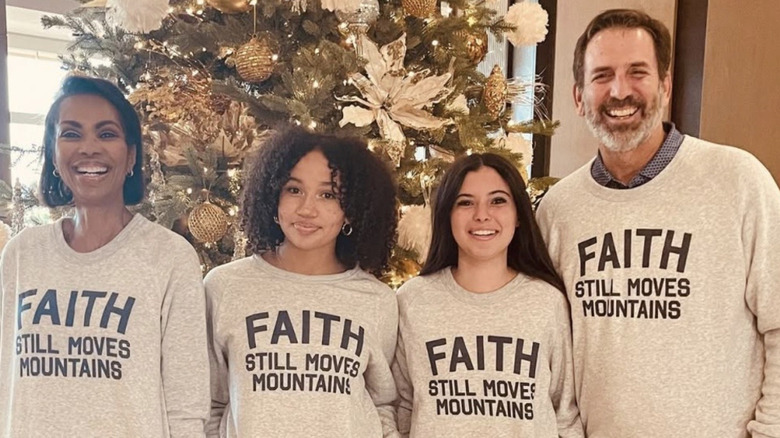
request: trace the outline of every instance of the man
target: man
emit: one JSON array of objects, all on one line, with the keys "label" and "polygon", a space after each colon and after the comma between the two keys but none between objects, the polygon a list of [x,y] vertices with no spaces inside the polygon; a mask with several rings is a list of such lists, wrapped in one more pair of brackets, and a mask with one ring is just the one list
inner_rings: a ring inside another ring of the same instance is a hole
[{"label": "man", "polygon": [[597,16],[578,40],[573,68],[575,77],[574,97],[577,109],[599,141],[599,155],[552,188],[540,205],[538,218],[553,259],[566,284],[572,311],[576,389],[587,437],[690,438],[780,437],[780,248],[780,191],[766,168],[747,152],[682,135],[673,125],[661,121],[671,93],[670,64],[671,38],[663,23],[634,10],[610,10]]}]

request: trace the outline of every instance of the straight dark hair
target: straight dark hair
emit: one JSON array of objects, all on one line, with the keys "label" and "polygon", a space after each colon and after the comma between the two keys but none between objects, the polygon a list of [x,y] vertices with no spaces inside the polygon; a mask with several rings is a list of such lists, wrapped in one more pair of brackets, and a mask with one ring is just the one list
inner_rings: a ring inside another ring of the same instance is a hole
[{"label": "straight dark hair", "polygon": [[50,207],[68,205],[73,202],[72,192],[64,183],[60,177],[54,174],[54,151],[56,146],[57,126],[61,103],[66,98],[79,95],[93,95],[101,97],[110,103],[117,110],[128,148],[135,148],[136,158],[132,176],[126,176],[123,188],[124,205],[135,205],[143,200],[145,193],[145,181],[142,168],[144,160],[140,120],[134,108],[115,85],[108,81],[102,79],[82,76],[69,76],[64,80],[60,89],[46,116],[43,144],[43,164],[39,184],[40,197],[43,203]]},{"label": "straight dark hair", "polygon": [[495,170],[507,184],[516,206],[519,225],[515,230],[514,235],[508,247],[507,264],[510,268],[529,276],[543,280],[563,292],[565,288],[563,281],[556,272],[537,224],[530,200],[526,191],[526,186],[516,167],[502,156],[490,153],[483,153],[462,157],[455,161],[442,178],[434,198],[433,207],[433,226],[431,246],[420,275],[428,275],[450,266],[458,266],[458,245],[453,236],[451,222],[451,213],[466,175],[483,167],[489,167]]}]

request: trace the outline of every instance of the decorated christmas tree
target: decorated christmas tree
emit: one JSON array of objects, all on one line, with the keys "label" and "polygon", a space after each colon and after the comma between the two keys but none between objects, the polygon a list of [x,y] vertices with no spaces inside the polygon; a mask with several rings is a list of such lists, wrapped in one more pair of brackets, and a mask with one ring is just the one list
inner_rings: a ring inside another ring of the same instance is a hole
[{"label": "decorated christmas tree", "polygon": [[551,134],[555,125],[538,114],[533,121],[514,122],[506,104],[533,105],[541,87],[531,78],[507,80],[497,65],[487,76],[476,69],[487,53],[488,32],[518,45],[536,44],[546,35],[547,15],[537,3],[515,3],[503,17],[483,0],[266,0],[171,0],[95,0],[61,18],[45,18],[44,26],[70,27],[76,38],[64,62],[70,70],[112,79],[124,89],[142,116],[147,149],[146,172],[150,177],[149,199],[140,209],[146,216],[187,236],[198,250],[205,270],[245,255],[245,242],[237,221],[244,158],[282,123],[295,123],[316,131],[360,136],[395,169],[399,186],[402,218],[391,271],[385,280],[396,285],[415,273],[428,245],[430,193],[438,175],[455,157],[474,152],[493,151],[509,157],[524,171],[531,145],[522,134]]}]

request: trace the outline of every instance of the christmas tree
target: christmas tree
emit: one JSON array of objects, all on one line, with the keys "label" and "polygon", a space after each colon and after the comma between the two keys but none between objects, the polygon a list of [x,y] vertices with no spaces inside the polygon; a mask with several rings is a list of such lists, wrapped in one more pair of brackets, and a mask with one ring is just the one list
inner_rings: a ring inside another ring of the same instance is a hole
[{"label": "christmas tree", "polygon": [[542,117],[519,123],[512,121],[506,104],[533,104],[541,87],[533,80],[507,80],[497,66],[488,76],[476,68],[487,52],[487,32],[516,44],[536,44],[546,35],[547,15],[537,3],[523,2],[513,5],[503,17],[482,0],[316,0],[198,0],[94,0],[62,18],[45,17],[44,26],[70,27],[76,38],[64,63],[69,69],[115,80],[142,114],[147,151],[145,172],[150,176],[149,199],[140,209],[146,216],[189,237],[198,250],[205,270],[245,255],[243,233],[236,227],[244,158],[280,123],[295,123],[317,131],[360,136],[395,169],[399,186],[402,217],[391,271],[385,280],[396,285],[415,273],[427,247],[430,192],[437,177],[455,157],[472,152],[492,151],[507,156],[524,169],[523,156],[511,145],[527,143],[522,134],[551,134],[556,125]]}]

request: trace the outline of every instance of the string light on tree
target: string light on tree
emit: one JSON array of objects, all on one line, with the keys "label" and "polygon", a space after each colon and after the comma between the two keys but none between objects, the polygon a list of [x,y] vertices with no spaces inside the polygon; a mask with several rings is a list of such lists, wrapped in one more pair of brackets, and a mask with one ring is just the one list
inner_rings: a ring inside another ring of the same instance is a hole
[{"label": "string light on tree", "polygon": [[[85,35],[65,63],[86,65],[92,59],[110,59],[111,65],[89,73],[121,77],[124,86],[142,99],[136,105],[143,118],[144,134],[158,158],[143,157],[152,178],[149,201],[139,208],[160,223],[188,235],[188,221],[199,238],[192,238],[205,270],[246,255],[236,218],[245,158],[260,147],[273,126],[285,120],[314,130],[364,136],[373,152],[396,165],[400,200],[406,207],[407,224],[422,225],[410,210],[426,218],[427,192],[450,161],[466,152],[496,151],[509,156],[511,151],[498,147],[497,132],[506,132],[508,147],[515,133],[539,132],[541,121],[511,127],[502,111],[513,93],[513,80],[498,81],[478,73],[474,66],[485,57],[488,31],[500,38],[520,27],[539,38],[539,17],[502,17],[496,3],[479,0],[278,0],[258,2],[243,0],[165,0],[172,14],[153,36],[104,32],[94,14],[75,12],[55,26],[68,27],[72,34]],[[419,250],[395,246],[387,279],[395,286],[417,272]],[[243,67],[250,56],[260,57],[259,76]],[[208,187],[210,209],[196,194]],[[208,235],[208,218],[215,219],[219,232]],[[237,53],[255,37],[266,46],[249,45],[250,51]],[[246,111],[233,112],[229,107],[241,102]],[[258,22],[251,9],[257,3]],[[145,0],[125,0],[136,5]],[[418,236],[408,241],[425,242]],[[365,38],[373,47],[361,42]]]},{"label": "string light on tree", "polygon": [[251,9],[251,5],[245,0],[205,0],[209,5],[221,12],[225,14],[237,14],[246,12]]}]

